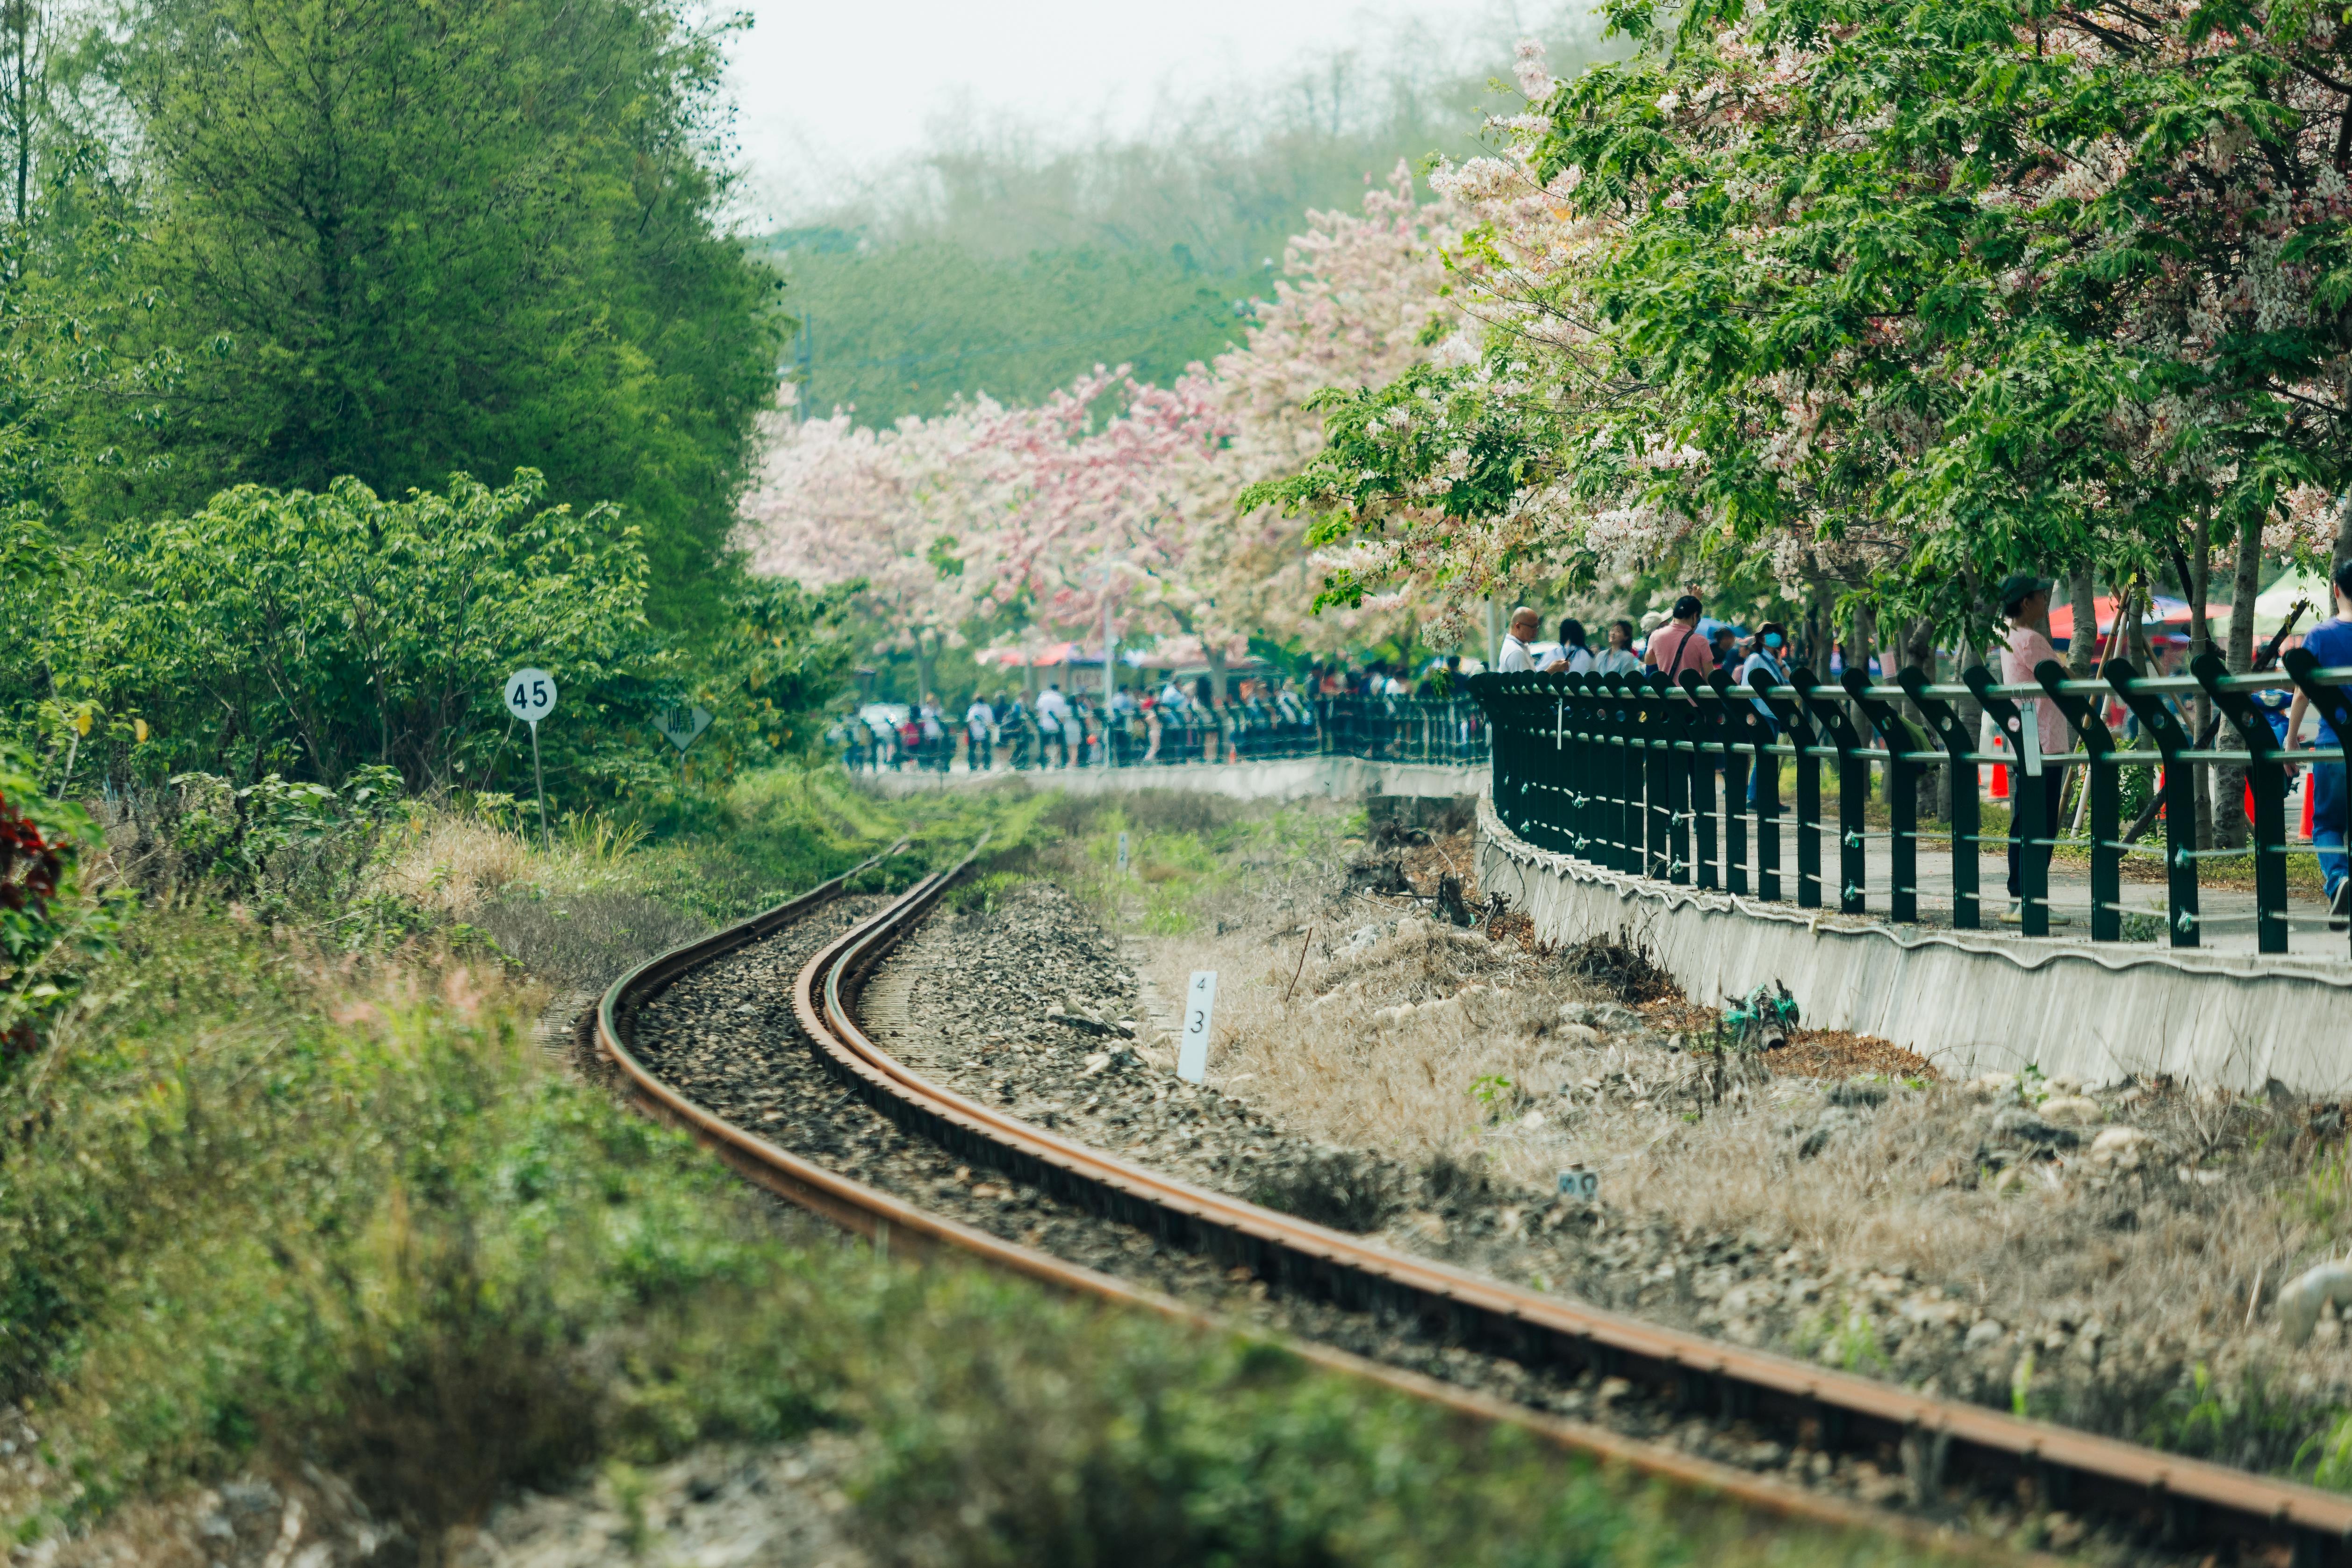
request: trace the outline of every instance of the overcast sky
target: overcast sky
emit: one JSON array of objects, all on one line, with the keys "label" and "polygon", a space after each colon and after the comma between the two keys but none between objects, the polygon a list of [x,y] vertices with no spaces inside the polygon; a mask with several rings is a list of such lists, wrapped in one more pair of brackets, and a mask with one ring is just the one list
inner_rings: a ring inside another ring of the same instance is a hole
[{"label": "overcast sky", "polygon": [[[1365,41],[1391,41],[1409,20],[1438,35],[1508,37],[1517,17],[1556,12],[1556,5],[1491,0],[1213,0],[1144,5],[1077,0],[737,0],[754,24],[734,45],[730,75],[742,152],[761,206],[789,209],[922,144],[929,123],[963,110],[1010,114],[1049,133],[1101,125],[1133,131],[1153,100],[1166,92],[1185,98],[1234,78],[1278,76],[1284,67]],[[1507,55],[1490,68],[1507,76]]]}]

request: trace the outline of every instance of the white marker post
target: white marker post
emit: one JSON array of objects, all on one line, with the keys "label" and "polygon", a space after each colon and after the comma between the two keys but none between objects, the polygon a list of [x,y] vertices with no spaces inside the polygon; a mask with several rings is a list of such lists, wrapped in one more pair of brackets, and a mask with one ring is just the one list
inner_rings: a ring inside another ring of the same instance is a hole
[{"label": "white marker post", "polygon": [[1183,1028],[1180,1043],[1177,1072],[1181,1080],[1196,1083],[1204,1082],[1212,1018],[1217,982],[1217,971],[1192,971],[1188,988]]},{"label": "white marker post", "polygon": [[550,673],[532,667],[515,672],[504,684],[505,703],[513,716],[530,725],[533,754],[535,791],[542,830],[543,845],[551,848],[551,838],[544,806],[543,778],[537,738],[537,724],[552,711],[557,700],[557,685]]},{"label": "white marker post", "polygon": [[1128,872],[1129,862],[1129,837],[1128,831],[1122,831],[1118,835],[1117,845],[1117,870],[1122,876]]}]

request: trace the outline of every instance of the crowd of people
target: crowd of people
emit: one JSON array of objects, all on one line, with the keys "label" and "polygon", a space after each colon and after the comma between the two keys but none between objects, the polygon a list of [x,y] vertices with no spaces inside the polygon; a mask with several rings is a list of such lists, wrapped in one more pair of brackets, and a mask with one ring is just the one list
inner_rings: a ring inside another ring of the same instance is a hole
[{"label": "crowd of people", "polygon": [[1485,727],[1474,704],[1447,702],[1460,675],[1484,666],[1455,658],[1433,661],[1417,675],[1397,661],[1315,663],[1301,676],[1248,674],[1232,679],[1223,698],[1207,674],[1120,685],[1107,702],[1092,685],[1066,691],[1057,678],[1032,696],[1018,689],[977,694],[956,716],[931,693],[905,709],[875,705],[837,723],[832,736],[852,770],[1037,768],[1235,762],[1337,750],[1371,755],[1443,752],[1450,758],[1475,760]]},{"label": "crowd of people", "polygon": [[846,718],[836,733],[852,769],[950,769],[960,758],[968,769],[1063,768],[1228,761],[1312,752],[1320,747],[1320,723],[1315,703],[1290,679],[1243,679],[1220,701],[1207,675],[1187,684],[1171,678],[1158,687],[1120,685],[1106,701],[1098,692],[1079,688],[1065,693],[1057,679],[1032,697],[1020,691],[975,694],[961,716],[950,716],[931,693],[895,722],[878,711]]}]

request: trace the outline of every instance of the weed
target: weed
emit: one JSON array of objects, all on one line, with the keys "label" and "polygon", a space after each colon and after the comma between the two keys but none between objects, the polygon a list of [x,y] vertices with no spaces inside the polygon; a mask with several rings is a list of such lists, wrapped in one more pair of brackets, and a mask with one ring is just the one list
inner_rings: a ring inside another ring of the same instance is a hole
[{"label": "weed", "polygon": [[1467,1092],[1492,1115],[1500,1115],[1515,1103],[1517,1098],[1511,1079],[1499,1074],[1486,1074],[1474,1080]]},{"label": "weed", "polygon": [[1628,926],[1612,935],[1594,935],[1563,952],[1559,958],[1562,976],[1588,984],[1624,1004],[1635,1004],[1675,995],[1678,988],[1673,977],[1656,964],[1650,946]]}]

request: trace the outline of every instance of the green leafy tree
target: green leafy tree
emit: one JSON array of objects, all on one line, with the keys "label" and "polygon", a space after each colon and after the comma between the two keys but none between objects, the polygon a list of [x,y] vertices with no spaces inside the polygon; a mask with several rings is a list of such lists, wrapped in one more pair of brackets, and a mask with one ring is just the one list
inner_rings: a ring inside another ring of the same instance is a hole
[{"label": "green leafy tree", "polygon": [[412,789],[486,788],[529,768],[499,695],[503,677],[520,665],[544,667],[557,677],[562,703],[541,738],[556,780],[610,789],[649,776],[656,758],[618,733],[663,701],[675,660],[651,643],[643,610],[647,567],[636,529],[611,508],[542,507],[543,482],[528,469],[499,490],[457,476],[446,492],[387,502],[353,478],[338,480],[323,494],[237,486],[185,519],[123,526],[85,557],[48,636],[58,691],[110,716],[113,738],[132,742],[131,763],[150,775],[195,768],[249,783],[276,772],[338,783],[363,764],[396,768]]},{"label": "green leafy tree", "polygon": [[740,480],[750,423],[774,390],[776,280],[716,226],[727,185],[712,166],[720,41],[676,0],[135,0],[100,68],[134,117],[147,207],[134,267],[156,299],[142,340],[190,350],[184,377],[142,407],[92,401],[87,441],[109,459],[85,468],[76,499],[94,516],[121,518],[194,507],[228,483],[324,490],[346,475],[385,495],[437,483],[453,470],[499,477],[536,467],[559,501],[620,503],[642,529],[656,617],[688,624],[706,612]]}]

